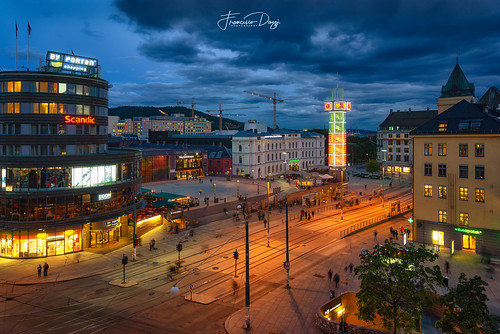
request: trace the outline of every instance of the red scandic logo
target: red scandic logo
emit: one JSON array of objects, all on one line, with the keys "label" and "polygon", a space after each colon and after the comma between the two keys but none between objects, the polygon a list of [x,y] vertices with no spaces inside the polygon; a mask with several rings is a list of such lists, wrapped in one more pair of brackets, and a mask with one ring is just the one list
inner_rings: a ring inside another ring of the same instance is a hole
[{"label": "red scandic logo", "polygon": [[96,124],[96,120],[95,117],[89,116],[83,117],[67,115],[64,118],[65,123],[68,124]]}]

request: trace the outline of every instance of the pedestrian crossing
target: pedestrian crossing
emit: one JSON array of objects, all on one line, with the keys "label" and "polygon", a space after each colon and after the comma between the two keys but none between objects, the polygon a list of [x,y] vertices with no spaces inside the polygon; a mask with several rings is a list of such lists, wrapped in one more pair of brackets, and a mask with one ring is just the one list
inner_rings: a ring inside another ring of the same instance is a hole
[{"label": "pedestrian crossing", "polygon": [[[129,263],[125,268],[125,276],[127,280],[134,280],[139,281],[148,279],[165,274],[165,278],[167,276],[169,267],[175,264],[162,262],[152,260],[152,261],[129,262]],[[102,279],[108,281],[112,281],[116,280],[123,279],[123,266],[119,266],[121,267],[116,267],[116,270],[110,271],[106,273],[100,275]]]}]

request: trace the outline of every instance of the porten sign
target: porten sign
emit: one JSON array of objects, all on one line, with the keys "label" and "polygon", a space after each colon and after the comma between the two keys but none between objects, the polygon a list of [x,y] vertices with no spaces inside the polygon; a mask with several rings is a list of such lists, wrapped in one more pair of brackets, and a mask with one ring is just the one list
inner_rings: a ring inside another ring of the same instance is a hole
[{"label": "porten sign", "polygon": [[56,70],[75,73],[79,73],[85,75],[89,75],[91,76],[97,73],[98,64],[98,60],[93,58],[84,57],[73,55],[61,53],[48,51],[46,57],[47,66],[55,69]]},{"label": "porten sign", "polygon": [[96,124],[96,120],[95,117],[91,116],[82,117],[80,116],[79,116],[68,115],[64,116],[64,123],[69,124]]}]

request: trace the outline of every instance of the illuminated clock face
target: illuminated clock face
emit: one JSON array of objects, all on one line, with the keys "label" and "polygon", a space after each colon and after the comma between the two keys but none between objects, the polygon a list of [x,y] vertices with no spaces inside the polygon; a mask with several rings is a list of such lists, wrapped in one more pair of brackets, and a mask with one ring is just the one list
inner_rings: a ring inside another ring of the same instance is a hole
[{"label": "illuminated clock face", "polygon": [[332,109],[332,103],[330,102],[326,102],[324,105],[324,110],[327,111],[331,111]]}]

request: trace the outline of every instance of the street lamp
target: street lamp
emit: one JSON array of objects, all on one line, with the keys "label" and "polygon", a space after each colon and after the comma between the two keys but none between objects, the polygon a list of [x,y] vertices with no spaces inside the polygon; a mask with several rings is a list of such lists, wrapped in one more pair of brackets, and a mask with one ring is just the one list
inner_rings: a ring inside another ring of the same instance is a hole
[{"label": "street lamp", "polygon": [[213,186],[214,200],[214,204],[216,200],[216,185],[214,182]]},{"label": "street lamp", "polygon": [[384,207],[384,202],[385,184],[385,167],[384,169],[385,154],[387,151],[388,150],[382,149],[381,152],[383,153],[382,160],[382,165],[381,163],[382,169],[382,207]]},{"label": "street lamp", "polygon": [[239,195],[239,180],[237,180],[237,198],[239,199],[240,198]]}]

